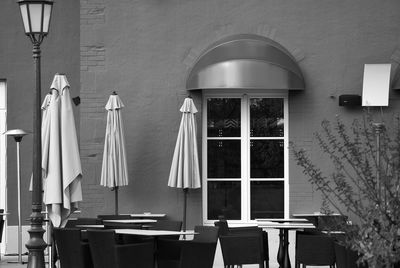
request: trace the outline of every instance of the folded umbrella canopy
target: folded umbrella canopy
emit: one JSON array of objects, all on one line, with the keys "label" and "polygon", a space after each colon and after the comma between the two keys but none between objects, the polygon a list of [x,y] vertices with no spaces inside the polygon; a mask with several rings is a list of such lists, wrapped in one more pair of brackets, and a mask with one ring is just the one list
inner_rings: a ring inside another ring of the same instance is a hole
[{"label": "folded umbrella canopy", "polygon": [[128,185],[128,175],[125,148],[125,143],[123,123],[121,115],[121,110],[124,106],[119,96],[114,92],[110,96],[105,108],[107,111],[107,119],[105,139],[101,177],[101,185],[107,187],[113,188],[115,192],[115,214],[118,214],[118,187]]},{"label": "folded umbrella canopy", "polygon": [[184,102],[180,110],[182,113],[182,117],[179,130],[171,167],[168,184],[169,187],[182,188],[184,191],[183,225],[183,230],[186,231],[186,217],[187,197],[188,189],[200,188],[201,186],[199,167],[197,143],[195,114],[197,110],[192,99],[190,98],[185,98]]},{"label": "folded umbrella canopy", "polygon": [[69,215],[78,208],[78,202],[82,200],[81,180],[82,176],[82,172],[77,138],[74,118],[71,99],[69,91],[70,86],[65,75],[56,74],[51,85],[51,95],[47,95],[43,104],[42,139],[42,165],[44,182],[43,186],[44,192],[44,203],[46,204],[50,220],[52,221],[53,226],[58,227],[64,225]]}]

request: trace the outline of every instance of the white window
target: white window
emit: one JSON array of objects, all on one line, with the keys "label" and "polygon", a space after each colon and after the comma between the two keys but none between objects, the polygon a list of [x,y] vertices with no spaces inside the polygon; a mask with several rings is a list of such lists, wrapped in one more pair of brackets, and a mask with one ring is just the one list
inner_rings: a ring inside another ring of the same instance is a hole
[{"label": "white window", "polygon": [[248,222],[258,218],[282,218],[288,216],[289,191],[288,182],[288,109],[287,92],[279,93],[267,93],[252,91],[229,92],[225,91],[204,91],[203,92],[203,142],[202,146],[203,205],[204,223],[210,223],[216,220],[221,215],[233,222]]}]

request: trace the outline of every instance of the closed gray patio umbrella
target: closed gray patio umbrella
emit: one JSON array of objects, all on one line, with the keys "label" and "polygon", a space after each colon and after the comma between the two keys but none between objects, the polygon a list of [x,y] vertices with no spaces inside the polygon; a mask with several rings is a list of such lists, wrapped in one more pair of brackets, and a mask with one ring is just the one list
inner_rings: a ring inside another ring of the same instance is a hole
[{"label": "closed gray patio umbrella", "polygon": [[107,187],[112,188],[115,192],[115,214],[118,214],[118,187],[128,185],[128,175],[126,157],[125,146],[124,129],[121,114],[121,110],[124,106],[119,96],[118,96],[115,91],[110,96],[105,108],[107,111],[107,120],[103,158],[101,177],[101,185]]},{"label": "closed gray patio umbrella", "polygon": [[182,188],[184,192],[183,223],[183,230],[186,231],[186,221],[187,197],[188,189],[193,189],[200,188],[201,184],[199,168],[198,153],[197,145],[196,128],[195,114],[197,110],[192,99],[190,98],[185,98],[184,102],[180,110],[182,112],[182,116],[175,148],[169,177],[168,185],[169,187]]},{"label": "closed gray patio umbrella", "polygon": [[55,227],[63,226],[71,213],[78,208],[78,202],[82,200],[82,194],[81,185],[82,173],[78,143],[71,99],[69,91],[70,86],[65,75],[60,74],[56,74],[51,85],[52,94],[46,97],[42,107],[43,111],[42,134],[42,164],[44,183],[43,182],[44,196],[44,202],[47,207],[49,217]]}]

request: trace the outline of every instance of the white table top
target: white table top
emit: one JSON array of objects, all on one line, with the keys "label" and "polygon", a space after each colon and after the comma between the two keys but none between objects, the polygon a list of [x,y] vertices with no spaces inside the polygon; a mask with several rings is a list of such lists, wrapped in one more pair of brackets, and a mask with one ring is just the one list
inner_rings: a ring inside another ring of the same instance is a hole
[{"label": "white table top", "polygon": [[153,223],[157,222],[157,220],[151,219],[116,219],[112,220],[103,220],[103,222],[116,223]]},{"label": "white table top", "polygon": [[261,222],[279,222],[277,223],[282,222],[280,223],[285,222],[306,222],[304,223],[308,222],[308,220],[303,218],[288,218],[284,219],[255,219],[256,221]]},{"label": "white table top", "polygon": [[104,228],[104,225],[100,224],[84,224],[82,225],[76,225],[76,227],[81,228]]},{"label": "white table top", "polygon": [[293,217],[312,217],[329,216],[340,216],[343,214],[336,213],[326,214],[318,212],[313,212],[315,213],[303,213],[293,214]]},{"label": "white table top", "polygon": [[118,234],[128,234],[133,235],[152,236],[161,236],[180,235],[193,235],[196,233],[193,231],[173,231],[155,230],[135,229],[117,229],[114,231]]},{"label": "white table top", "polygon": [[259,222],[259,227],[264,228],[286,229],[313,229],[316,227],[311,223],[306,223],[288,222],[283,223],[273,222]]},{"label": "white table top", "polygon": [[145,213],[137,213],[135,214],[130,214],[131,217],[138,218],[161,218],[166,216],[166,214],[161,214]]}]

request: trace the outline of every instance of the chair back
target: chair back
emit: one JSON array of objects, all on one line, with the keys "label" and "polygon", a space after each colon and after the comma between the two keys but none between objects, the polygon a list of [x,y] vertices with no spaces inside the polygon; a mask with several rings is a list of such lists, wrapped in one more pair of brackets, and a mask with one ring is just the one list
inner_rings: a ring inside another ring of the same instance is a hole
[{"label": "chair back", "polygon": [[[157,220],[157,222],[150,226],[149,229],[154,230],[159,230],[176,231],[180,231],[182,227],[182,221],[168,220]],[[178,240],[180,236],[178,235],[176,236],[168,236],[166,239]]]},{"label": "chair back", "polygon": [[182,221],[168,220],[157,220],[157,222],[152,225],[149,229],[155,230],[159,230],[176,231],[180,231],[182,227]]},{"label": "chair back", "polygon": [[90,253],[89,244],[82,241],[81,238],[81,232],[79,229],[65,228],[58,228],[54,227],[53,230],[54,237],[56,246],[60,261],[62,267],[87,268],[92,268],[93,266],[92,258]]},{"label": "chair back", "polygon": [[89,239],[90,253],[91,251],[94,267],[95,268],[106,268],[115,267],[115,254],[114,247],[116,244],[116,238],[114,230],[92,230],[88,229],[87,231],[88,241]]},{"label": "chair back", "polygon": [[201,242],[192,240],[187,243],[182,247],[180,263],[179,268],[212,268],[213,266],[217,242]]},{"label": "chair back", "polygon": [[357,252],[346,247],[336,242],[334,242],[335,257],[336,265],[337,268],[356,268],[358,267],[357,262],[358,256]]},{"label": "chair back", "polygon": [[196,233],[194,236],[193,241],[202,242],[212,242],[216,243],[218,239],[219,229],[219,227],[209,226],[195,226],[194,231]]},{"label": "chair back", "polygon": [[234,234],[224,235],[219,237],[221,245],[221,249],[225,266],[228,265],[258,264],[260,267],[264,267],[264,253],[262,239],[262,231],[257,233],[241,234]]},{"label": "chair back", "polygon": [[191,240],[172,240],[163,238],[159,238],[157,245],[157,260],[158,268],[212,268],[213,266],[217,242],[202,242]]},{"label": "chair back", "polygon": [[324,265],[322,266],[328,265],[330,266],[335,264],[335,259],[334,242],[333,238],[326,235],[310,234],[302,234],[300,233],[296,235],[296,262],[298,262],[307,265]]},{"label": "chair back", "polygon": [[2,216],[0,219],[0,242],[1,244],[2,240],[4,225],[5,222]]},{"label": "chair back", "polygon": [[228,224],[226,220],[219,220],[214,222],[214,226],[215,226],[219,228],[219,236],[223,235],[227,235],[229,233],[229,229]]},{"label": "chair back", "polygon": [[264,259],[268,264],[269,260],[269,252],[268,237],[268,233],[260,228],[256,226],[252,226],[248,227],[241,227],[229,228],[229,233],[232,234],[259,234],[261,231],[261,237],[262,237],[261,241],[263,248],[263,253]]}]

